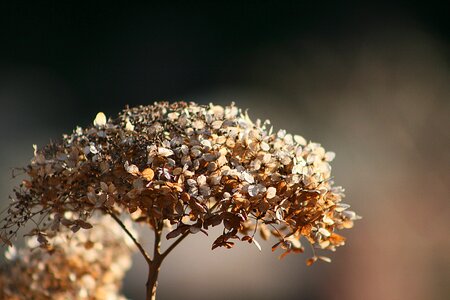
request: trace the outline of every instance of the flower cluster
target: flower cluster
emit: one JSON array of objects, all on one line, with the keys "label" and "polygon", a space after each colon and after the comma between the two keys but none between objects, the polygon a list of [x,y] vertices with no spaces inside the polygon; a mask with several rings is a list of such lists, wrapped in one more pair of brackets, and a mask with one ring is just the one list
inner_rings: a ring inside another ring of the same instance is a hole
[{"label": "flower cluster", "polygon": [[[31,217],[41,220],[30,234],[37,236],[42,247],[51,247],[46,236],[67,226],[74,232],[92,227],[89,218],[97,209],[109,214],[130,213],[136,222],[144,222],[154,229],[164,222],[176,227],[166,235],[168,239],[187,234],[204,233],[212,226],[223,225],[223,232],[214,242],[212,247],[232,247],[235,240],[243,240],[260,247],[255,238],[256,231],[266,240],[273,236],[278,240],[272,250],[280,246],[285,255],[292,252],[303,252],[302,238],[316,248],[333,250],[344,243],[345,238],[335,232],[340,229],[350,228],[358,217],[354,212],[347,210],[349,206],[341,202],[344,190],[333,184],[330,163],[334,157],[334,152],[326,152],[320,144],[308,142],[301,136],[288,134],[283,130],[274,132],[269,121],[252,120],[233,104],[225,107],[214,105],[204,106],[193,103],[178,102],[174,103],[158,102],[151,105],[124,109],[117,118],[108,118],[102,113],[97,114],[93,126],[83,129],[79,127],[70,135],[64,135],[62,142],[49,144],[41,149],[36,149],[31,164],[24,169],[28,176],[17,190],[3,223],[2,239],[7,243]],[[319,258],[328,261],[327,257],[315,256],[306,262],[310,264]]]},{"label": "flower cluster", "polygon": [[89,231],[84,231],[79,234],[74,234],[67,230],[52,238],[52,250],[40,249],[35,238],[28,238],[26,247],[18,250],[14,247],[9,248],[6,257],[10,262],[2,268],[0,275],[0,299],[9,299],[13,300],[28,299],[45,300],[49,299],[62,300],[69,299],[92,300],[99,299],[124,300],[125,297],[118,295],[124,275],[131,265],[131,255],[134,248],[132,243],[118,225],[109,216],[93,217],[94,228]]}]

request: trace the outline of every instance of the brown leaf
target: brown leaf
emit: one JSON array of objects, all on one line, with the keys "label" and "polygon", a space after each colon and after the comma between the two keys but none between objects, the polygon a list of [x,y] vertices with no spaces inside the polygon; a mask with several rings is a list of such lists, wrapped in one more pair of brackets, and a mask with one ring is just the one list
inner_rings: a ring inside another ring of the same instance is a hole
[{"label": "brown leaf", "polygon": [[22,184],[25,188],[30,189],[32,187],[32,183],[31,182],[27,180],[24,180],[23,179]]},{"label": "brown leaf", "polygon": [[192,234],[196,234],[196,233],[200,232],[201,228],[196,226],[191,226],[190,225],[189,230]]},{"label": "brown leaf", "polygon": [[146,216],[141,216],[136,219],[134,219],[134,222],[140,223],[141,222],[146,222],[148,221],[148,217]]},{"label": "brown leaf", "polygon": [[62,218],[61,220],[61,224],[63,224],[63,225],[68,227],[69,226],[73,225],[74,223],[73,221],[65,218]]},{"label": "brown leaf", "polygon": [[201,213],[205,213],[208,211],[205,208],[196,201],[192,199],[191,200],[190,202],[189,200],[189,205],[193,211],[195,211]]},{"label": "brown leaf", "polygon": [[77,219],[76,224],[79,226],[84,229],[91,229],[93,227],[92,224],[89,223],[82,220],[78,220]]},{"label": "brown leaf", "polygon": [[190,229],[190,227],[192,226],[182,225],[180,226],[174,230],[170,232],[166,235],[166,239],[169,239],[174,238],[186,232]]},{"label": "brown leaf", "polygon": [[283,241],[281,241],[277,243],[272,246],[272,252],[274,252],[282,242]]},{"label": "brown leaf", "polygon": [[285,193],[287,189],[287,185],[286,182],[282,181],[280,181],[277,186],[278,195],[279,194],[281,195]]},{"label": "brown leaf", "polygon": [[132,205],[131,204],[128,208],[129,213],[131,214],[137,211],[137,205],[135,204]]},{"label": "brown leaf", "polygon": [[190,199],[190,195],[188,193],[184,192],[182,192],[180,197],[183,202],[185,203],[189,202]]},{"label": "brown leaf", "polygon": [[240,240],[245,241],[249,241],[247,242],[252,243],[253,238],[247,235],[241,238],[243,239]]},{"label": "brown leaf", "polygon": [[37,240],[40,244],[47,244],[48,242],[47,238],[45,236],[41,234],[39,234]]},{"label": "brown leaf", "polygon": [[80,226],[79,225],[75,225],[71,227],[72,232],[76,233],[76,232],[80,230]]},{"label": "brown leaf", "polygon": [[287,255],[291,253],[291,252],[292,251],[288,250],[286,251],[279,256],[280,261],[281,260],[284,259]]},{"label": "brown leaf", "polygon": [[222,216],[220,215],[214,215],[205,220],[204,224],[204,228],[206,225],[206,229],[205,227],[206,230],[209,225],[214,226],[212,227],[219,225],[222,221]]}]

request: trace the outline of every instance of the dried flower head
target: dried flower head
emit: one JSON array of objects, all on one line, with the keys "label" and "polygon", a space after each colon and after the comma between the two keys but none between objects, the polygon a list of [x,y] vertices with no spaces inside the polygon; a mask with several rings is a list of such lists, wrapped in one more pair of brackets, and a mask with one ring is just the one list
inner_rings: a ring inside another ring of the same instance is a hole
[{"label": "dried flower head", "polygon": [[[193,103],[178,102],[174,103],[158,102],[153,105],[126,108],[115,118],[107,118],[100,112],[94,120],[94,125],[84,129],[78,127],[72,134],[63,136],[63,140],[35,150],[34,158],[24,170],[28,176],[17,190],[2,225],[2,239],[7,243],[28,220],[38,218],[30,235],[36,235],[43,248],[51,247],[47,237],[66,227],[74,232],[92,227],[91,216],[97,210],[116,216],[128,212],[136,222],[145,223],[156,230],[164,223],[175,227],[166,235],[167,239],[206,231],[212,226],[223,225],[223,232],[214,242],[211,248],[222,247],[231,248],[236,240],[246,241],[260,247],[255,236],[257,231],[265,241],[272,236],[278,240],[272,249],[281,248],[284,254],[303,252],[302,239],[316,248],[334,250],[346,240],[335,231],[351,227],[358,216],[341,202],[344,190],[333,184],[330,163],[334,157],[334,152],[326,152],[320,144],[308,142],[301,136],[288,134],[283,130],[274,133],[269,121],[253,121],[233,104],[225,107],[214,105],[204,106]],[[308,265],[318,259],[329,260],[315,255]]]},{"label": "dried flower head", "polygon": [[135,246],[116,223],[108,216],[96,216],[91,220],[95,227],[89,231],[85,231],[75,234],[65,228],[56,236],[47,238],[53,243],[50,251],[38,248],[39,244],[35,237],[27,239],[25,248],[18,250],[12,246],[5,255],[10,262],[2,268],[0,275],[0,298],[13,300],[26,299],[46,300],[50,299],[61,300],[70,299],[101,300],[105,299],[120,300],[126,299],[118,294],[125,273],[131,265],[131,255]]}]

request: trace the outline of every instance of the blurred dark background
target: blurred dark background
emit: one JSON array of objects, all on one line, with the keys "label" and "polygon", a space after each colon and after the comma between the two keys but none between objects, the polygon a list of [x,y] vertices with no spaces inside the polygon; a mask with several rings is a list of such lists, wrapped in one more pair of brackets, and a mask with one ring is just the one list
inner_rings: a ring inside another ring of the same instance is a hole
[{"label": "blurred dark background", "polygon": [[[0,4],[0,126],[0,194],[4,206],[15,182],[11,177],[10,168],[27,164],[32,155],[32,143],[42,145],[79,125],[89,125],[99,110],[113,116],[125,105],[149,104],[156,100],[192,100],[204,103],[226,104],[234,100],[239,107],[248,108],[252,118],[270,118],[276,128],[283,128],[320,143],[338,154],[333,166],[336,182],[347,188],[347,201],[364,218],[351,230],[344,233],[349,239],[347,245],[332,255],[333,264],[321,264],[308,268],[304,264],[305,255],[289,257],[280,262],[270,250],[271,243],[265,243],[262,253],[244,244],[229,251],[209,249],[214,237],[195,236],[178,248],[163,267],[158,294],[163,299],[446,299],[450,293],[449,187],[450,153],[450,11],[444,2],[379,2],[375,4],[298,1],[243,1],[239,4],[223,3],[196,4],[177,2],[140,5],[115,2],[34,2],[11,1]],[[130,299],[142,299],[146,270],[137,254],[134,267],[127,276],[123,290]]]}]

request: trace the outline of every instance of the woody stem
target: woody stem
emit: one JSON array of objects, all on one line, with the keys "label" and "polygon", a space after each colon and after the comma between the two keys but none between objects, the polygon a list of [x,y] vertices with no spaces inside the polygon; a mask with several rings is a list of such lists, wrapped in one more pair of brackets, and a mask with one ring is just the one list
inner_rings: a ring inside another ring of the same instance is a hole
[{"label": "woody stem", "polygon": [[162,253],[160,249],[161,247],[161,243],[162,229],[163,225],[161,223],[157,223],[154,230],[155,236],[154,249],[153,258],[149,264],[149,270],[147,282],[146,287],[147,289],[146,300],[155,300],[158,282],[157,282],[161,264],[165,258],[189,233],[185,233],[180,237],[173,243]]},{"label": "woody stem", "polygon": [[162,223],[155,221],[155,225],[154,232],[155,236],[153,254],[153,260],[151,260],[149,264],[149,268],[148,277],[146,285],[146,300],[156,300],[156,294],[158,282],[157,281],[160,269],[161,264],[164,258],[160,253],[161,240],[162,230]]},{"label": "woody stem", "polygon": [[156,294],[158,282],[157,282],[161,264],[162,263],[162,259],[158,259],[154,258],[152,262],[149,264],[149,268],[148,277],[146,285],[146,300],[155,300],[156,298]]}]

